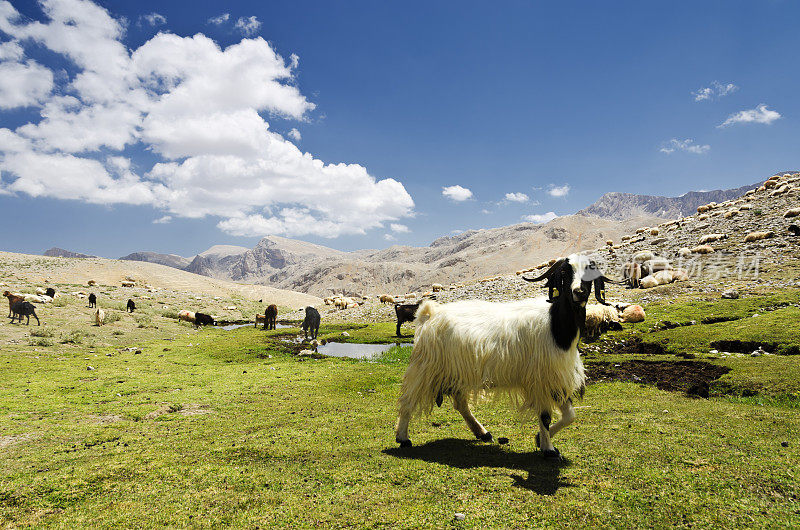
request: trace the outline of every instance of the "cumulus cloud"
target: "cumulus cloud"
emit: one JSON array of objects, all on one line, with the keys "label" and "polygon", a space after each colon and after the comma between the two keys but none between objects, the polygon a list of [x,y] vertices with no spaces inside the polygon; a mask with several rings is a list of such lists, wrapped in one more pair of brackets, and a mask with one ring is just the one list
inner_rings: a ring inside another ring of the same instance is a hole
[{"label": "cumulus cloud", "polygon": [[261,22],[257,20],[256,16],[251,16],[246,18],[240,17],[235,23],[234,27],[238,29],[245,35],[250,36],[255,34],[260,28],[262,24]]},{"label": "cumulus cloud", "polygon": [[152,221],[153,224],[167,224],[172,221],[172,216],[166,215]]},{"label": "cumulus cloud", "polygon": [[721,98],[738,90],[738,86],[732,83],[723,84],[717,81],[713,81],[709,87],[703,87],[692,93],[695,101],[702,101]]},{"label": "cumulus cloud", "polygon": [[301,134],[297,128],[292,128],[287,134],[290,138],[296,141],[300,141],[302,139],[302,135]]},{"label": "cumulus cloud", "polygon": [[145,22],[153,27],[166,24],[167,20],[164,16],[158,13],[153,12],[149,14],[140,16],[138,22],[141,26],[141,22]]},{"label": "cumulus cloud", "polygon": [[442,195],[451,200],[456,202],[460,202],[465,201],[471,199],[473,195],[472,191],[467,188],[463,187],[459,185],[452,185],[454,186],[442,187]]},{"label": "cumulus cloud", "polygon": [[390,228],[393,232],[398,233],[410,233],[410,229],[405,225],[397,223],[390,223]]},{"label": "cumulus cloud", "polygon": [[220,15],[215,17],[209,18],[207,22],[211,24],[218,25],[220,25],[226,22],[230,19],[230,14],[228,13],[224,13]]},{"label": "cumulus cloud", "polygon": [[383,239],[386,241],[396,241],[396,237],[391,234],[387,233],[385,235],[384,233]]},{"label": "cumulus cloud", "polygon": [[527,194],[519,192],[513,192],[511,193],[506,193],[504,200],[510,202],[524,203],[528,201],[529,197]]},{"label": "cumulus cloud", "polygon": [[[39,105],[49,94],[52,90],[54,85],[52,71],[31,60],[22,63],[9,61],[0,62],[0,109],[9,109]],[[14,48],[9,47],[4,50],[0,50],[8,56],[13,57]]]},{"label": "cumulus cloud", "polygon": [[681,140],[674,138],[667,142],[660,148],[660,152],[671,154],[676,151],[683,151],[696,154],[704,154],[710,150],[710,145],[703,145],[695,144],[693,139],[689,139]]},{"label": "cumulus cloud", "polygon": [[547,192],[550,196],[559,198],[567,196],[571,188],[567,183],[561,186],[556,186],[551,184]]},{"label": "cumulus cloud", "polygon": [[769,110],[765,104],[760,104],[755,109],[743,110],[737,113],[731,115],[721,124],[716,127],[721,128],[740,123],[753,123],[770,124],[783,116],[776,111]]},{"label": "cumulus cloud", "polygon": [[[125,27],[102,7],[86,0],[42,0],[45,22],[23,20],[9,3],[0,1],[0,30],[12,39],[0,46],[0,70],[13,72],[22,69],[34,70],[11,76],[0,74],[0,104],[7,108],[35,104],[43,107],[37,117],[15,129],[0,128],[0,193],[16,193],[105,204],[147,204],[164,212],[158,223],[177,217],[199,218],[211,215],[219,219],[217,227],[233,235],[260,236],[268,234],[338,236],[344,234],[362,234],[413,214],[413,201],[399,180],[374,178],[361,164],[325,163],[270,129],[269,119],[304,121],[315,107],[295,85],[296,55],[286,61],[262,38],[245,39],[224,49],[202,33],[184,38],[164,31],[131,51],[122,42]],[[23,44],[40,45],[74,63],[74,73],[55,84],[51,70],[25,57]],[[150,153],[133,163],[123,155],[128,151]]]},{"label": "cumulus cloud", "polygon": [[543,214],[534,214],[523,216],[522,219],[529,222],[537,224],[541,224],[546,223],[558,217],[554,212],[551,211]]}]

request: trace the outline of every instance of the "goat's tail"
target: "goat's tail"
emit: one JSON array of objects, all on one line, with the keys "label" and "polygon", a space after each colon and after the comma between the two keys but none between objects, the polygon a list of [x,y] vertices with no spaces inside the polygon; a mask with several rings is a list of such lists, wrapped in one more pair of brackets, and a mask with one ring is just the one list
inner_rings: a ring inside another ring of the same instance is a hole
[{"label": "goat's tail", "polygon": [[426,300],[421,304],[416,313],[415,323],[418,327],[426,322],[437,312],[439,308],[439,304],[431,300]]}]

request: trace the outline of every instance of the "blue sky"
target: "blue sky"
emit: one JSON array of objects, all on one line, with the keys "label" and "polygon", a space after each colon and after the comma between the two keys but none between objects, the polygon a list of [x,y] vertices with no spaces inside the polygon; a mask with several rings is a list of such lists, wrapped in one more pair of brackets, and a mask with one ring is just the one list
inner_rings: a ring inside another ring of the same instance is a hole
[{"label": "blue sky", "polygon": [[796,2],[508,2],[504,3],[260,2],[86,2],[75,0],[50,0],[44,3],[0,1],[0,204],[14,228],[4,234],[2,250],[38,253],[53,245],[112,258],[142,249],[192,256],[215,243],[251,246],[269,232],[343,249],[380,248],[394,243],[421,245],[459,230],[499,226],[576,212],[609,191],[677,196],[689,190],[737,187],[797,166],[800,69],[796,28],[800,7]]}]

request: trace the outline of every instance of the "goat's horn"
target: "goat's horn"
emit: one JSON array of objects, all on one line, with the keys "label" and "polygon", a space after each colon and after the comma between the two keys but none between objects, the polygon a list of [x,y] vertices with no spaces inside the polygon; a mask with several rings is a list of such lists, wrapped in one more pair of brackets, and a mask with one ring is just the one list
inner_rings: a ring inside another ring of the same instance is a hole
[{"label": "goat's horn", "polygon": [[610,279],[604,276],[600,276],[600,280],[601,278],[604,282],[614,284],[622,284],[626,283],[625,281],[615,280]]},{"label": "goat's horn", "polygon": [[547,278],[553,274],[553,272],[563,264],[566,258],[561,258],[554,264],[543,274],[533,279],[526,277],[523,274],[522,278],[527,281],[532,282],[536,282],[541,280]]}]

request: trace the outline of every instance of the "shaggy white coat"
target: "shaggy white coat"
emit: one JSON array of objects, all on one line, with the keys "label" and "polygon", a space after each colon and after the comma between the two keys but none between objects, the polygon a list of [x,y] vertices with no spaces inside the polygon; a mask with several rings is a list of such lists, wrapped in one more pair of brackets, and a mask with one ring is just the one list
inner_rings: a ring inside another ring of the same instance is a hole
[{"label": "shaggy white coat", "polygon": [[417,328],[412,355],[403,382],[399,403],[401,414],[430,413],[441,390],[444,394],[459,395],[473,401],[485,391],[506,392],[521,410],[539,414],[562,404],[585,384],[584,368],[577,350],[578,336],[566,351],[557,346],[551,333],[549,312],[551,305],[544,297],[506,303],[478,301],[464,301],[440,305],[432,301],[423,302],[417,314]]}]

